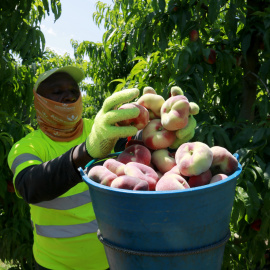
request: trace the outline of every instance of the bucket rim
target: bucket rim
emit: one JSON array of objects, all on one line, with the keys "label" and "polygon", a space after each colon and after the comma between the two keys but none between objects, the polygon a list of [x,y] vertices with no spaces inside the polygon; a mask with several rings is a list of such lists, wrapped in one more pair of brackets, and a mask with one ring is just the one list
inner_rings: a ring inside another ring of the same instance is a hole
[{"label": "bucket rim", "polygon": [[[226,178],[217,182],[201,186],[189,188],[189,189],[176,190],[160,191],[138,191],[123,189],[115,188],[103,185],[96,182],[89,178],[85,172],[81,167],[78,169],[83,180],[89,187],[94,187],[97,189],[101,189],[105,191],[118,193],[121,194],[130,194],[149,195],[147,194],[155,195],[176,194],[180,194],[189,193],[194,191],[200,191],[212,189],[219,188],[219,186],[223,185],[233,180],[237,179],[240,175],[242,171],[242,167],[240,163],[238,162],[238,166],[237,170]],[[238,154],[236,152],[234,155],[237,159],[238,160],[239,158]]]}]

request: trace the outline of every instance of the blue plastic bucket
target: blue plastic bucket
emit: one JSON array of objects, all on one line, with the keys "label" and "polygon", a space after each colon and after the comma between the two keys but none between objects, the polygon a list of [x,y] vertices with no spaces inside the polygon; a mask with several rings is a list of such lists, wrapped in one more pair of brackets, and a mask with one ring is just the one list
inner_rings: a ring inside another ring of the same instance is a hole
[{"label": "blue plastic bucket", "polygon": [[239,162],[237,171],[227,178],[215,183],[199,187],[177,191],[133,191],[108,187],[97,183],[87,177],[85,170],[79,169],[83,179],[88,185],[99,228],[98,236],[100,241],[104,244],[105,250],[111,270],[135,270],[148,269],[162,270],[167,269],[172,270],[177,269],[193,270],[197,269],[204,270],[217,270],[221,268],[225,245],[230,236],[229,226],[231,213],[234,200],[236,181],[242,170]]}]

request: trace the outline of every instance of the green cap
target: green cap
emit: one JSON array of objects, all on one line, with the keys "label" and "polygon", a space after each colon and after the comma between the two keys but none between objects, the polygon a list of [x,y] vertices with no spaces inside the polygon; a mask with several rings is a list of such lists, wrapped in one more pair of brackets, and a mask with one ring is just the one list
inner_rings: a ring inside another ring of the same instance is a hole
[{"label": "green cap", "polygon": [[69,74],[77,83],[81,82],[84,78],[85,77],[84,73],[80,68],[73,66],[66,66],[64,67],[51,69],[51,70],[46,71],[39,76],[34,86],[34,90],[35,92],[42,81],[43,81],[53,74],[57,72],[65,72]]}]

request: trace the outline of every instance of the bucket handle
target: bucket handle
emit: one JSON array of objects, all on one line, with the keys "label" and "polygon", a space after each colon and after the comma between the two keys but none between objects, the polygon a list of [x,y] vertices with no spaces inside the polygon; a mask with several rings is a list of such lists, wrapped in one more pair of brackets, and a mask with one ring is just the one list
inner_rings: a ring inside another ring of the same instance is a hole
[{"label": "bucket handle", "polygon": [[203,253],[203,252],[207,252],[214,249],[218,248],[226,244],[226,242],[230,239],[231,235],[231,233],[229,229],[225,237],[221,240],[213,244],[206,246],[190,250],[177,252],[151,252],[139,251],[130,249],[122,248],[116,246],[104,239],[99,229],[98,228],[97,234],[99,241],[104,245],[114,250],[132,255],[142,256],[161,257],[185,256]]},{"label": "bucket handle", "polygon": [[95,165],[95,163],[104,161],[109,158],[112,157],[116,157],[122,152],[115,152],[117,153],[112,153],[108,155],[104,158],[100,159],[96,158],[92,160],[88,163],[86,164],[85,169],[86,169]]}]

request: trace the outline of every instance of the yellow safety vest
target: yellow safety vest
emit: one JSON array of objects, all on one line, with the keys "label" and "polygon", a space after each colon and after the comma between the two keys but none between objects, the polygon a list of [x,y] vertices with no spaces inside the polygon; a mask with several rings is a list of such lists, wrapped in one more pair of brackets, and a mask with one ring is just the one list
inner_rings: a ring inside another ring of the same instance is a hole
[{"label": "yellow safety vest", "polygon": [[[58,270],[74,269],[79,270],[103,270],[109,267],[103,246],[97,238],[97,223],[93,209],[88,186],[83,181],[72,188],[64,194],[53,200],[49,201],[45,201],[35,204],[30,204],[31,221],[33,226],[34,238],[33,252],[37,263],[49,269]],[[40,130],[35,131],[29,134],[18,142],[14,144],[9,154],[8,161],[10,167],[14,174],[14,180],[20,171],[29,166],[45,162],[55,158],[63,154],[75,146],[85,141],[91,130],[94,121],[87,119],[83,119],[84,123],[84,127],[83,134],[78,138],[69,142],[57,142],[52,140]],[[16,191],[17,195],[20,196]]]}]

